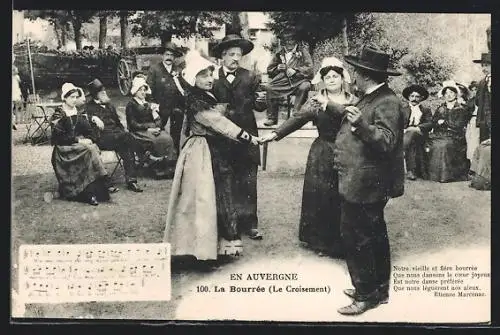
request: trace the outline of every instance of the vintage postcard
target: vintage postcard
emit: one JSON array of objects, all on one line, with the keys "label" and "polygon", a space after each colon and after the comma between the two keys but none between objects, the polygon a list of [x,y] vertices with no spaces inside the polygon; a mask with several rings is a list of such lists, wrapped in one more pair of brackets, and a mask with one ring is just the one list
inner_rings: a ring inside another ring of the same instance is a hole
[{"label": "vintage postcard", "polygon": [[194,321],[360,322],[439,324],[491,324],[491,15],[487,13],[260,12],[116,10],[13,10],[12,83],[12,119],[11,316],[15,322],[37,319],[116,319]]}]

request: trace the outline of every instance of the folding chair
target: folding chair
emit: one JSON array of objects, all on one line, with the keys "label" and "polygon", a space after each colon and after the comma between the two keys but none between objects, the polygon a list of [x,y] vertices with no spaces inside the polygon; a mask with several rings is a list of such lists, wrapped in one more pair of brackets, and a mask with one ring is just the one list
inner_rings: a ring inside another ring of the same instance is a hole
[{"label": "folding chair", "polygon": [[115,161],[107,162],[105,163],[114,163],[114,167],[110,175],[109,176],[111,180],[119,167],[122,166],[120,167],[124,168],[123,163],[123,158],[119,156],[119,154],[115,151],[102,150],[101,152],[101,156],[103,156],[103,153],[108,153],[106,152],[113,153],[113,154]]},{"label": "folding chair", "polygon": [[55,108],[61,105],[61,103],[35,103],[34,106],[35,108],[31,116],[32,122],[27,126],[27,130],[26,139],[31,141],[32,145],[49,143],[50,141],[49,137],[50,125],[50,118]]}]

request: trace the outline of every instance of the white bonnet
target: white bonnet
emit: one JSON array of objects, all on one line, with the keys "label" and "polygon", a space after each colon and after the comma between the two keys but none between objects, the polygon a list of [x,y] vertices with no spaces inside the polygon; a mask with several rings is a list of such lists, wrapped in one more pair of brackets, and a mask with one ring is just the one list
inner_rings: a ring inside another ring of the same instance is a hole
[{"label": "white bonnet", "polygon": [[322,61],[320,68],[311,82],[314,85],[319,83],[322,81],[320,71],[324,68],[329,66],[333,66],[338,67],[343,69],[343,80],[347,83],[351,83],[351,79],[349,74],[345,67],[341,61],[335,57],[325,57]]},{"label": "white bonnet", "polygon": [[68,93],[69,92],[73,90],[77,90],[79,94],[79,98],[80,97],[84,96],[84,92],[81,88],[76,86],[71,83],[65,83],[62,85],[61,92],[62,90],[61,96],[61,100],[64,101],[65,99],[65,97]]},{"label": "white bonnet", "polygon": [[183,78],[189,85],[194,86],[195,84],[196,75],[201,71],[207,69],[208,67],[212,67],[217,68],[216,64],[201,56],[199,52],[195,50],[189,50],[185,56],[185,68],[182,73]]},{"label": "white bonnet", "polygon": [[135,94],[141,87],[145,86],[146,88],[146,92],[147,94],[151,94],[151,90],[149,86],[146,81],[146,79],[142,76],[137,76],[133,79],[131,89],[130,88],[130,93],[131,95],[135,95]]}]

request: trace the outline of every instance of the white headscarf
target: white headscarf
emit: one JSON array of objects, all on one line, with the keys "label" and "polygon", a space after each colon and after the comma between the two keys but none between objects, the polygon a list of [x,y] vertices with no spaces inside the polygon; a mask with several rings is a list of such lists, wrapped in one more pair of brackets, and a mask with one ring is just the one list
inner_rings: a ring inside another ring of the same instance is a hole
[{"label": "white headscarf", "polygon": [[84,92],[81,88],[77,87],[71,83],[65,83],[62,85],[61,92],[62,90],[61,96],[61,100],[64,101],[67,93],[73,90],[77,90],[79,94],[79,98],[80,97],[84,96]]},{"label": "white headscarf", "polygon": [[[184,79],[190,86],[195,86],[196,75],[200,72],[212,66],[212,67],[217,68],[217,65],[205,58],[201,56],[199,52],[195,50],[189,50],[185,56],[185,62],[186,66],[182,73]],[[215,70],[214,73],[218,73]]]},{"label": "white headscarf", "polygon": [[342,72],[344,82],[349,83],[347,84],[351,83],[351,79],[349,74],[342,62],[338,59],[334,57],[325,57],[322,61],[320,68],[317,72],[314,78],[312,79],[311,84],[315,85],[321,82],[322,81],[320,71],[322,71],[320,70],[329,66],[332,66],[341,68],[343,73]]},{"label": "white headscarf", "polygon": [[133,80],[131,90],[130,88],[130,93],[131,95],[135,95],[135,94],[141,87],[145,86],[146,88],[146,92],[147,94],[151,94],[151,90],[149,86],[146,81],[146,79],[142,76],[136,76]]}]

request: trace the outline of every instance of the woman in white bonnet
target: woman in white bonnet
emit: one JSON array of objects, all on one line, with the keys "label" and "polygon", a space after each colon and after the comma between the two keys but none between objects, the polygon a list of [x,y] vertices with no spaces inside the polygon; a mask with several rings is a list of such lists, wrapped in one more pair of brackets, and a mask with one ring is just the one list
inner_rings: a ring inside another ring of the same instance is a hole
[{"label": "woman in white bonnet", "polygon": [[158,106],[150,103],[146,101],[146,95],[151,93],[150,88],[144,76],[139,74],[133,80],[130,92],[132,98],[128,103],[125,110],[127,126],[137,144],[137,149],[143,157],[146,163],[150,165],[156,178],[172,178],[177,155],[171,136],[161,129],[161,121],[158,112]]},{"label": "woman in white bonnet", "polygon": [[[310,121],[316,124],[319,135],[312,144],[309,152],[304,179],[301,214],[299,226],[299,240],[309,248],[315,251],[321,256],[328,255],[334,257],[343,257],[340,238],[340,197],[338,193],[338,178],[337,171],[333,168],[334,144],[341,122],[341,117],[328,114],[315,104],[311,97],[302,107],[298,113],[283,123],[267,137],[262,137],[264,141],[278,141],[300,128]],[[315,85],[321,84],[325,87],[318,93],[330,100],[342,104],[351,104],[354,97],[345,89],[350,82],[350,76],[342,62],[334,57],[328,57],[323,60],[320,68],[311,83]]]},{"label": "woman in white bonnet", "polygon": [[100,156],[100,151],[95,143],[96,137],[95,128],[91,127],[91,122],[102,128],[104,124],[98,119],[89,119],[87,115],[77,111],[76,106],[80,98],[84,96],[83,90],[69,82],[62,85],[61,99],[63,103],[61,107],[56,108],[51,118],[51,142],[54,146],[52,157],[52,163],[59,185],[59,192],[62,197],[70,200],[83,201],[95,206],[101,201],[106,201],[110,198],[107,186],[108,175]]},{"label": "woman in white bonnet", "polygon": [[185,56],[186,67],[183,73],[183,77],[189,85],[186,98],[186,121],[188,136],[182,147],[178,160],[169,201],[164,238],[164,242],[170,243],[172,256],[191,255],[198,260],[197,264],[205,269],[211,269],[220,255],[232,257],[240,255],[243,249],[240,233],[237,228],[237,220],[234,202],[233,176],[227,142],[237,141],[251,145],[258,145],[257,139],[236,125],[224,116],[228,105],[218,103],[211,91],[214,80],[213,76],[215,65],[195,51],[191,51]]}]

